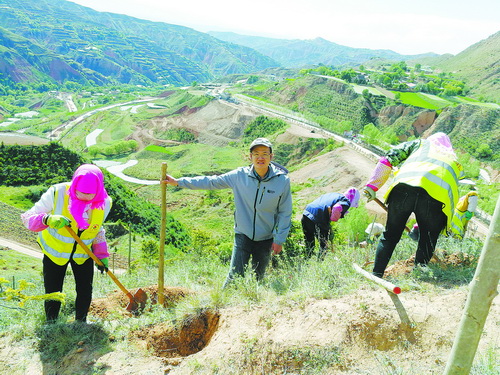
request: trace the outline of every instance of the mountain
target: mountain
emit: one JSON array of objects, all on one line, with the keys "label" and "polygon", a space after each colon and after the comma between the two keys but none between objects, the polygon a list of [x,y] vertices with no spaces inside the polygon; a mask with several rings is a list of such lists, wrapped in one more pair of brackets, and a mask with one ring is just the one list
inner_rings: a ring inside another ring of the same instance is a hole
[{"label": "mountain", "polygon": [[408,60],[420,57],[439,56],[433,53],[418,55],[402,55],[390,50],[375,50],[363,48],[354,48],[340,45],[321,38],[317,38],[312,40],[295,40],[279,39],[242,35],[230,32],[216,32],[212,31],[207,33],[221,40],[249,47],[275,60],[285,67],[292,68],[300,68],[306,66],[322,64],[337,67],[344,65],[359,65],[373,58],[378,58],[396,61]]},{"label": "mountain", "polygon": [[144,84],[152,83],[183,85],[197,81],[204,82],[223,75],[235,73],[250,73],[279,65],[276,61],[249,48],[225,42],[208,35],[183,26],[143,20],[123,15],[99,12],[65,0],[0,0],[0,77],[14,82],[51,80],[59,83],[68,80],[92,84],[121,83]]},{"label": "mountain", "polygon": [[419,60],[420,62],[440,69],[445,72],[450,72],[467,82],[468,86],[471,87],[474,93],[479,96],[483,96],[489,100],[500,102],[500,31],[485,39],[474,44],[458,54],[454,56],[450,55],[445,59],[436,59],[432,58]]}]

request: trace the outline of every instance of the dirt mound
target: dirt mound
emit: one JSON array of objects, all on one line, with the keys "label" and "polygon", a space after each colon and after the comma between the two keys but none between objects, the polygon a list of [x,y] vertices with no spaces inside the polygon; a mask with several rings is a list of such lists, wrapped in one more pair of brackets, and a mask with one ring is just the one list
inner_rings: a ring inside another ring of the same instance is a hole
[{"label": "dirt mound", "polygon": [[[129,302],[129,298],[121,291],[115,291],[104,298],[98,299],[94,299],[91,304],[89,311],[89,315],[101,318],[108,318],[114,315],[123,316],[132,315],[125,309]],[[173,307],[182,299],[194,292],[186,288],[178,287],[164,287],[164,307]],[[148,295],[148,304],[156,304],[158,300],[158,285],[153,285],[141,288]],[[128,291],[133,295],[137,292],[137,289],[132,289]]]},{"label": "dirt mound", "polygon": [[[455,253],[449,254],[442,250],[437,250],[430,262],[431,263],[437,265],[442,268],[453,268],[459,266],[471,266],[472,263],[477,262],[477,259],[471,255],[463,253],[464,254],[459,254]],[[415,255],[412,255],[409,259],[398,261],[387,268],[384,274],[384,277],[392,276],[393,277],[410,273],[414,267],[414,263]]]},{"label": "dirt mound", "polygon": [[[314,299],[298,302],[289,301],[288,306],[282,305],[253,307],[250,312],[240,307],[222,309],[219,327],[204,350],[185,358],[176,366],[168,374],[193,374],[195,366],[206,365],[196,373],[213,373],[208,369],[219,368],[220,373],[270,374],[279,373],[303,373],[309,361],[324,362],[323,373],[328,374],[386,374],[390,367],[396,373],[427,374],[442,373],[457,330],[466,296],[466,291],[449,290],[437,296],[433,294],[426,295],[418,292],[404,292],[399,297],[412,322],[411,326],[402,323],[391,299],[386,291],[366,283],[365,287],[349,295],[337,299],[321,300]],[[493,304],[481,340],[479,350],[496,345],[498,334],[498,305]]]}]

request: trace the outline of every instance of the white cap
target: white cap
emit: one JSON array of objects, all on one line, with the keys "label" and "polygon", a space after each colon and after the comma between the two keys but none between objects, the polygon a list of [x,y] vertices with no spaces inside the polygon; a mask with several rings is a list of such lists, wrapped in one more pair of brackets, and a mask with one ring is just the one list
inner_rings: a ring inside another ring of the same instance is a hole
[{"label": "white cap", "polygon": [[250,147],[250,151],[252,151],[253,148],[260,145],[264,146],[269,147],[272,152],[272,145],[270,141],[266,138],[257,138],[251,143]]}]

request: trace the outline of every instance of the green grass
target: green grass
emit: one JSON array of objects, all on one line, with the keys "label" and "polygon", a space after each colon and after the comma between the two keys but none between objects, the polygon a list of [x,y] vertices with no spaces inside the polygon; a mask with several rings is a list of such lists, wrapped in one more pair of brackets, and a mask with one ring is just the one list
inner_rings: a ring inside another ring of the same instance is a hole
[{"label": "green grass", "polygon": [[32,207],[33,204],[26,196],[30,191],[37,187],[15,186],[17,187],[0,185],[0,196],[2,196],[2,202],[15,207],[27,210]]},{"label": "green grass", "polygon": [[[435,110],[443,108],[453,104],[453,103],[447,100],[441,98],[437,96],[421,93],[399,92],[400,97],[400,101],[405,104],[428,109],[433,109]],[[394,92],[395,94],[398,92]]]},{"label": "green grass", "polygon": [[463,103],[475,105],[490,108],[500,108],[500,105],[499,105],[495,103],[487,103],[481,102],[472,98],[466,97],[458,96],[454,98],[458,101],[458,102]]},{"label": "green grass", "polygon": [[170,147],[164,152],[158,152],[158,155],[151,154],[151,151],[142,152],[136,155],[138,162],[135,166],[131,167],[126,170],[127,175],[143,179],[157,179],[160,173],[162,162],[168,162],[168,173],[176,177],[211,174],[219,174],[236,168],[242,166],[250,164],[250,161],[245,159],[246,154],[238,148],[232,147],[218,147],[201,144],[184,144],[177,146]]},{"label": "green grass", "polygon": [[149,151],[158,152],[169,154],[173,154],[173,152],[167,148],[161,146],[155,145],[149,145],[144,148],[145,151]]},{"label": "green grass", "polygon": [[368,90],[369,93],[373,95],[380,96],[384,96],[384,94],[376,88],[368,86],[364,86],[351,83],[352,84],[350,84],[356,93],[361,95],[362,94],[364,90]]},{"label": "green grass", "polygon": [[42,264],[41,260],[18,252],[13,250],[3,249],[0,246],[0,276],[10,281],[12,286],[13,279],[18,286],[19,280],[23,279],[27,281],[39,284],[41,279]]}]

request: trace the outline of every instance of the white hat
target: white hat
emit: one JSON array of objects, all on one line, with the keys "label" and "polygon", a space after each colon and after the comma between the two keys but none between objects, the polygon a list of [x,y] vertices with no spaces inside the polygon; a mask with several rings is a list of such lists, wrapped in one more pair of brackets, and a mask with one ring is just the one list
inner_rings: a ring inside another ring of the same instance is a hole
[{"label": "white hat", "polygon": [[253,148],[260,145],[268,147],[272,152],[272,145],[270,141],[266,138],[257,138],[251,143],[250,147],[250,151],[252,151]]}]

